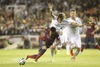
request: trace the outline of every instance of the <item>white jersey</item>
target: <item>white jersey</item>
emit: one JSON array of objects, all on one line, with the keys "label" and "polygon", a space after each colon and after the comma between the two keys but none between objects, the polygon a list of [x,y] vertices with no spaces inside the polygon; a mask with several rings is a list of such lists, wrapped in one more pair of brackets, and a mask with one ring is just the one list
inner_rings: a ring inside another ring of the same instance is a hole
[{"label": "white jersey", "polygon": [[67,26],[67,21],[66,20],[62,20],[62,22],[60,24],[57,20],[57,16],[55,16],[52,20],[52,21],[49,27],[52,28],[50,27],[55,27],[57,31],[61,31],[63,29]]},{"label": "white jersey", "polygon": [[[57,17],[55,16],[53,20],[52,18],[52,21],[50,25],[50,29],[51,27],[55,27],[58,33],[60,32],[65,33],[63,30],[67,27],[67,22],[68,21],[64,20],[60,23],[57,21]],[[61,35],[60,34],[61,45],[65,40],[65,36]]]},{"label": "white jersey", "polygon": [[[69,26],[70,33],[68,33],[72,36],[78,36],[80,32],[79,30],[81,29],[78,27],[72,26],[74,25],[69,25],[68,28]],[[69,24],[72,22],[79,23],[77,24],[82,24],[81,20],[77,17],[76,16],[75,20],[74,20],[70,18],[69,18],[66,20],[70,23]]]},{"label": "white jersey", "polygon": [[[69,31],[68,38],[71,43],[71,45],[72,43],[74,47],[82,48],[81,47],[81,41],[80,34],[79,29],[80,31],[79,27],[76,27],[70,24],[72,22],[79,23],[77,24],[82,24],[81,20],[77,17],[76,17],[74,21],[72,18],[68,18],[67,20],[69,23],[69,27],[68,25]],[[72,46],[72,48],[73,48],[73,47]]]},{"label": "white jersey", "polygon": [[56,29],[56,25],[59,23],[55,20],[57,20],[57,16],[53,16],[55,17],[53,18],[49,27],[52,28],[50,27],[55,27]]}]

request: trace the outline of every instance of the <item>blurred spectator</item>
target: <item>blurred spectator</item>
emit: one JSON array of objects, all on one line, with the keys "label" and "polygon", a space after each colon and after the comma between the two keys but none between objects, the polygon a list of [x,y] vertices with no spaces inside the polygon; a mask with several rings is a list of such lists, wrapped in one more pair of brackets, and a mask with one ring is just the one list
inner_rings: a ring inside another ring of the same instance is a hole
[{"label": "blurred spectator", "polygon": [[[78,0],[0,0],[0,29],[1,35],[14,35],[29,34],[33,34],[41,32],[41,31],[40,27],[39,29],[35,29],[35,26],[41,26],[45,25],[45,26],[49,24],[51,21],[51,17],[49,16],[48,7],[47,8],[48,3],[52,3],[54,6],[53,11],[54,9],[54,14],[57,14],[59,12],[64,12],[68,18],[69,14],[69,10],[72,8],[75,8],[77,10],[77,14],[83,21],[83,23],[87,22],[89,16],[95,16],[98,20],[98,24],[99,26],[100,18],[100,10],[99,12],[100,6],[100,0],[80,0],[82,1]],[[9,11],[7,11],[5,10],[8,5],[16,5],[18,7],[20,5],[24,5],[25,9],[24,9],[20,7],[16,10],[15,11],[15,7],[13,10]],[[83,33],[85,33],[84,30]],[[98,33],[100,33],[99,31]]]},{"label": "blurred spectator", "polygon": [[30,47],[30,41],[26,38],[24,41],[24,47],[25,49],[29,49]]},{"label": "blurred spectator", "polygon": [[0,49],[4,48],[4,45],[2,40],[0,40]]}]

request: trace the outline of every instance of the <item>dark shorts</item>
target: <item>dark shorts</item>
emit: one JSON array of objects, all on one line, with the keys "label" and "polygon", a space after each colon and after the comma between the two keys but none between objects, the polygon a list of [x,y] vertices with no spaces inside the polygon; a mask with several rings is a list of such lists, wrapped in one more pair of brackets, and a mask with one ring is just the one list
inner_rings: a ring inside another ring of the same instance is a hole
[{"label": "dark shorts", "polygon": [[84,42],[88,44],[90,43],[94,43],[95,41],[94,37],[85,37]]},{"label": "dark shorts", "polygon": [[41,47],[46,46],[46,48],[48,48],[53,44],[51,42],[45,43],[43,43],[45,42],[41,40],[40,43],[40,48],[43,48]]}]

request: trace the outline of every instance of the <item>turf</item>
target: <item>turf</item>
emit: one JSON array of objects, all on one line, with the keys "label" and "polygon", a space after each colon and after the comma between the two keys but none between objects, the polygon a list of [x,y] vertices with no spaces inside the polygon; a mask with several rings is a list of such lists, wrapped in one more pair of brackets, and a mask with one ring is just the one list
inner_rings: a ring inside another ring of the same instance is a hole
[{"label": "turf", "polygon": [[71,61],[71,56],[66,55],[66,53],[65,49],[58,51],[57,55],[55,55],[54,61],[56,62],[51,62],[50,55],[50,50],[49,50],[39,59],[37,63],[36,62],[35,64],[33,59],[28,59],[25,64],[26,65],[19,65],[18,62],[19,58],[24,57],[26,57],[27,54],[31,54],[36,53],[39,51],[36,49],[18,49],[14,50],[0,50],[0,67],[100,67],[100,52],[96,49],[87,49],[82,53],[78,55],[75,62]]}]

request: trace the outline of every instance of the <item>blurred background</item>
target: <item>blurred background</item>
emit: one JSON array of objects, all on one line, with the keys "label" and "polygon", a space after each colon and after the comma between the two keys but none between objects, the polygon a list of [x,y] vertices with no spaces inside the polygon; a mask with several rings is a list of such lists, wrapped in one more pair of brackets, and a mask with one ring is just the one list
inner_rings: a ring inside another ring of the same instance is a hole
[{"label": "blurred background", "polygon": [[[81,18],[82,22],[84,23],[88,22],[89,15],[90,16],[94,16],[95,21],[99,28],[98,32],[97,32],[95,37],[96,39],[96,43],[100,44],[100,0],[0,0],[0,50],[1,48],[5,49],[9,49],[22,48],[32,48],[39,47],[38,39],[41,31],[42,31],[41,26],[48,26],[50,24],[51,20],[50,14],[48,8],[48,3],[52,3],[53,5],[53,12],[55,15],[60,12],[64,12],[68,18],[69,16],[69,11],[71,8],[75,8],[77,12],[77,16]],[[83,41],[84,43],[84,38],[86,30],[86,29],[85,25],[81,30],[82,43]],[[95,48],[94,46],[93,48]],[[36,27],[38,28],[35,28]]]}]

